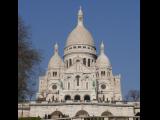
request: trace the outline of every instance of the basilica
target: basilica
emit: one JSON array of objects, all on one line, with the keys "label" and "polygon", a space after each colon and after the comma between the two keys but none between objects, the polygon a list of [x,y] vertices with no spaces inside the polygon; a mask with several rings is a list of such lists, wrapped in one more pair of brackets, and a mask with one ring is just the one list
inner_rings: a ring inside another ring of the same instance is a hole
[{"label": "basilica", "polygon": [[97,56],[94,40],[91,34],[86,28],[83,23],[83,13],[81,7],[78,13],[78,18],[77,25],[69,35],[66,42],[66,46],[64,48],[64,57],[63,55],[64,60],[59,56],[58,51],[58,44],[55,44],[54,49],[54,53],[50,60],[48,64],[48,69],[45,76],[41,76],[39,84],[39,90],[37,94],[37,98],[45,98],[46,101],[64,101],[68,100],[81,101],[91,101],[95,100],[100,101],[118,101],[122,100],[121,89],[120,79],[120,75],[113,75],[112,71],[112,67],[108,57],[107,56],[104,51],[105,47],[102,41],[100,48],[100,52]]},{"label": "basilica", "polygon": [[114,75],[112,71],[112,66],[110,61],[105,52],[105,46],[102,41],[99,47],[99,53],[96,53],[97,49],[95,45],[94,40],[91,34],[87,29],[84,24],[84,14],[81,7],[80,8],[77,15],[77,25],[68,35],[64,49],[64,54],[62,59],[60,56],[58,50],[58,46],[57,42],[54,46],[54,52],[48,64],[48,68],[44,76],[39,76],[39,87],[38,91],[36,95],[37,102],[30,102],[29,107],[28,114],[26,110],[26,114],[30,116],[38,116],[43,117],[47,114],[51,115],[53,118],[58,117],[63,114],[70,116],[68,117],[81,116],[105,116],[109,115],[120,116],[134,116],[140,108],[134,103],[122,103],[121,82],[121,78],[120,74]]}]

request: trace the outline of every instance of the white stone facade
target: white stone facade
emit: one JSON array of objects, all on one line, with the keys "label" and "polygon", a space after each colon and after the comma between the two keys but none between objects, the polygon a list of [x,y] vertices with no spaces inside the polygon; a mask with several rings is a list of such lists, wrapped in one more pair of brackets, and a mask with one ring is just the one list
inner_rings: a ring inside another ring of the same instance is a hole
[{"label": "white stone facade", "polygon": [[[63,114],[69,115],[69,117],[73,117],[78,115],[97,116],[106,116],[106,114],[111,114],[115,116],[135,116],[135,107],[133,104],[127,104],[121,103],[122,99],[121,88],[121,75],[114,75],[112,72],[112,67],[109,59],[104,52],[104,46],[103,41],[100,47],[100,52],[97,56],[94,40],[91,34],[85,27],[83,23],[83,13],[81,9],[78,12],[78,21],[77,25],[74,29],[69,35],[67,39],[66,45],[64,49],[64,54],[63,59],[59,56],[58,51],[58,47],[57,43],[54,47],[54,53],[50,60],[48,65],[48,69],[45,75],[39,77],[39,89],[37,95],[37,100],[44,100],[40,103],[30,103],[28,112],[25,113],[30,116],[37,117],[37,116],[44,117],[45,114],[54,116],[58,115]],[[113,101],[118,103],[113,104]],[[136,108],[138,112],[139,107]]]},{"label": "white stone facade", "polygon": [[110,62],[108,58],[104,52],[104,44],[102,43],[100,47],[100,53],[97,58],[96,49],[92,36],[88,30],[87,30],[83,24],[83,13],[81,8],[78,13],[78,21],[77,25],[74,29],[69,35],[67,39],[66,45],[64,49],[64,60],[62,60],[58,53],[58,45],[56,44],[54,48],[54,54],[50,60],[48,65],[48,69],[45,76],[41,76],[39,84],[39,90],[37,94],[37,98],[43,98],[47,101],[55,101],[76,100],[88,100],[93,101],[91,100],[104,101],[111,101],[115,100],[117,101],[122,100],[120,79],[120,75],[112,75],[112,68]]}]

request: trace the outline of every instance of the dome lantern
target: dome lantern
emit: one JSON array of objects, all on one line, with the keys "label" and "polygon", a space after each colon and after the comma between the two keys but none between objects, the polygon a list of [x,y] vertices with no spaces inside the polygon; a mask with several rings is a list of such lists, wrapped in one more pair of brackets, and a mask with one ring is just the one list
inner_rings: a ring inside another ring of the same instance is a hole
[{"label": "dome lantern", "polygon": [[83,25],[83,13],[81,5],[80,8],[78,12],[78,25]]},{"label": "dome lantern", "polygon": [[103,40],[100,47],[100,54],[104,54],[104,47]]},{"label": "dome lantern", "polygon": [[58,53],[58,45],[57,42],[54,46],[54,53]]}]

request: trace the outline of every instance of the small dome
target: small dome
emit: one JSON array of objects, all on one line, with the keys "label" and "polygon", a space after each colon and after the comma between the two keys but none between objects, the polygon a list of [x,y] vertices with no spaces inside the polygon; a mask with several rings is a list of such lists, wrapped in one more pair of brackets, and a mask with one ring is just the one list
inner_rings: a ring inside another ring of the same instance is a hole
[{"label": "small dome", "polygon": [[51,58],[49,62],[48,67],[49,69],[54,68],[58,68],[64,65],[63,61],[59,55],[58,52],[58,47],[57,43],[54,47],[54,54]]},{"label": "small dome", "polygon": [[111,66],[109,59],[105,54],[104,51],[104,45],[102,41],[100,48],[100,54],[97,59],[96,62],[97,66],[101,67],[102,66]]},{"label": "small dome", "polygon": [[101,67],[102,66],[106,66],[104,67],[108,66],[111,66],[109,59],[105,54],[100,54],[97,59],[96,62],[97,66]]},{"label": "small dome", "polygon": [[52,69],[50,68],[58,68],[62,66],[64,65],[62,64],[64,64],[62,60],[58,54],[54,54],[51,58],[49,62],[48,67],[48,68]]}]

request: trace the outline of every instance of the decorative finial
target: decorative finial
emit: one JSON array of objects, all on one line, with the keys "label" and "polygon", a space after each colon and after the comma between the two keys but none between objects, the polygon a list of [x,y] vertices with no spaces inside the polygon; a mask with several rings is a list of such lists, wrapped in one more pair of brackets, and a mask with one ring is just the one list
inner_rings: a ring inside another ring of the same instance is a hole
[{"label": "decorative finial", "polygon": [[100,48],[100,54],[104,53],[104,45],[102,40]]},{"label": "decorative finial", "polygon": [[78,12],[78,25],[83,25],[83,13],[81,5]]},{"label": "decorative finial", "polygon": [[80,6],[80,11],[82,8],[80,4]]},{"label": "decorative finial", "polygon": [[54,52],[57,53],[58,53],[58,46],[57,42],[54,46]]}]

